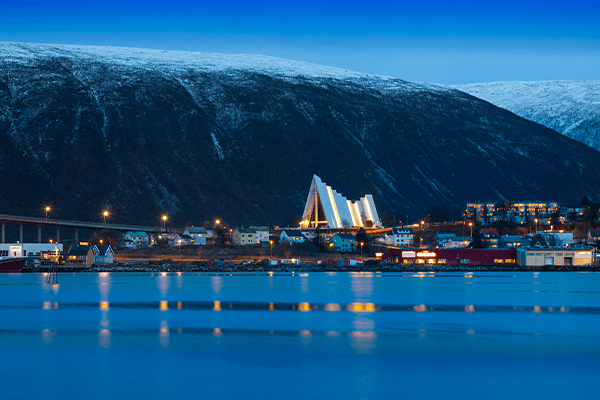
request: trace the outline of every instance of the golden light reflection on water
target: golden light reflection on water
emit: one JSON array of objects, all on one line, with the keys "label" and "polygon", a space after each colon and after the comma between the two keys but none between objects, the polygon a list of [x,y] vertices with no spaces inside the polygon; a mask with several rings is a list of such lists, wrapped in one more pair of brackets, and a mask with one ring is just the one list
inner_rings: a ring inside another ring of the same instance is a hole
[{"label": "golden light reflection on water", "polygon": [[325,334],[325,335],[333,338],[338,337],[342,334],[338,331],[327,331]]},{"label": "golden light reflection on water", "polygon": [[99,304],[99,306],[100,310],[104,311],[108,311],[109,309],[109,302],[107,301],[101,301]]},{"label": "golden light reflection on water", "polygon": [[52,302],[46,301],[44,302],[43,303],[42,309],[43,308],[45,310],[49,310],[53,308],[52,306]]},{"label": "golden light reflection on water", "polygon": [[219,311],[223,310],[221,308],[221,302],[219,301],[214,301],[213,310],[215,311]]},{"label": "golden light reflection on water", "polygon": [[427,307],[423,304],[419,305],[415,305],[413,308],[414,311],[419,312],[423,312],[427,311]]},{"label": "golden light reflection on water", "polygon": [[310,304],[307,302],[302,302],[298,304],[298,310],[301,311],[306,312],[311,310],[310,308]]},{"label": "golden light reflection on water", "polygon": [[466,305],[464,310],[465,312],[469,312],[470,313],[475,312],[475,309],[473,305]]},{"label": "golden light reflection on water", "polygon": [[179,301],[177,303],[177,309],[180,310],[182,309],[182,303],[183,302]]},{"label": "golden light reflection on water", "polygon": [[535,313],[542,313],[542,311],[541,307],[537,306],[534,306],[533,311]]},{"label": "golden light reflection on water", "polygon": [[159,310],[163,311],[167,311],[169,309],[168,305],[168,301],[160,301],[159,306]]},{"label": "golden light reflection on water", "polygon": [[101,347],[105,348],[109,348],[111,344],[111,334],[109,330],[107,329],[101,329],[99,332],[98,338],[98,342]]},{"label": "golden light reflection on water", "polygon": [[213,332],[213,336],[217,337],[221,337],[222,336],[222,332],[220,328],[214,328]]},{"label": "golden light reflection on water", "polygon": [[356,300],[368,300],[373,292],[373,279],[374,275],[371,273],[357,273],[355,272],[350,274],[351,280],[350,284],[351,288]]},{"label": "golden light reflection on water", "polygon": [[166,273],[161,273],[160,275],[156,277],[156,283],[159,290],[162,296],[162,297],[166,297],[167,294],[170,287],[170,277],[167,276]]},{"label": "golden light reflection on water", "polygon": [[313,335],[312,334],[309,330],[303,330],[299,332],[299,335],[304,338],[309,338]]},{"label": "golden light reflection on water", "polygon": [[470,329],[465,332],[468,334],[475,334],[475,331]]},{"label": "golden light reflection on water", "polygon": [[53,284],[51,285],[50,286],[51,290],[56,294],[58,293],[60,288],[60,284]]},{"label": "golden light reflection on water", "polygon": [[271,302],[269,304],[269,310],[274,310],[274,304],[275,303]]},{"label": "golden light reflection on water", "polygon": [[324,310],[332,312],[341,311],[341,307],[340,304],[336,303],[328,303],[324,306]]},{"label": "golden light reflection on water", "polygon": [[372,312],[376,311],[376,306],[372,303],[368,303],[355,302],[348,304],[346,308],[347,311],[356,312]]},{"label": "golden light reflection on water", "polygon": [[159,340],[160,344],[164,347],[168,346],[170,342],[170,333],[167,321],[161,321],[161,326],[159,330]]}]

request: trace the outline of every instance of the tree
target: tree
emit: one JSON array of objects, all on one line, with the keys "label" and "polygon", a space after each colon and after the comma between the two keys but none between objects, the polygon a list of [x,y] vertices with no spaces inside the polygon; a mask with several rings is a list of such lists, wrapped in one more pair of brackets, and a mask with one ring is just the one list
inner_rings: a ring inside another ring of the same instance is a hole
[{"label": "tree", "polygon": [[474,248],[485,248],[481,238],[480,231],[479,229],[475,229],[473,235],[473,240],[469,246],[469,247]]},{"label": "tree", "polygon": [[372,228],[374,225],[373,221],[369,220],[366,220],[365,222],[365,226],[368,228]]},{"label": "tree", "polygon": [[367,247],[368,240],[368,236],[366,233],[365,229],[361,227],[357,232],[355,239],[357,247],[357,249],[360,249],[360,243],[364,244],[362,249],[363,253],[367,253],[368,252]]},{"label": "tree", "polygon": [[352,227],[352,223],[347,219],[342,219],[341,222],[343,228],[347,229],[351,227]]}]

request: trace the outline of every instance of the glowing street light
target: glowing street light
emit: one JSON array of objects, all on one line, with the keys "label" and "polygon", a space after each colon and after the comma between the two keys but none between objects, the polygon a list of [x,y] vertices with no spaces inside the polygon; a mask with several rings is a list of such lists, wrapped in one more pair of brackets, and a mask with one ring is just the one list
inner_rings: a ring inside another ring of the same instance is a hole
[{"label": "glowing street light", "polygon": [[534,220],[536,224],[536,228],[535,233],[537,235],[538,224],[538,220],[537,218]]},{"label": "glowing street light", "polygon": [[107,219],[109,215],[109,214],[107,210],[105,210],[105,212],[104,210],[102,214],[103,216],[104,222],[105,224]]},{"label": "glowing street light", "polygon": [[48,214],[51,210],[52,209],[48,206],[46,206],[45,209],[46,217],[46,221],[48,218]]},{"label": "glowing street light", "polygon": [[166,222],[168,218],[167,215],[163,215],[162,217],[163,227],[163,231],[166,232]]},{"label": "glowing street light", "polygon": [[473,223],[471,222],[469,222],[469,225],[471,229],[471,237],[473,237],[473,233],[472,229]]},{"label": "glowing street light", "polygon": [[271,251],[271,259],[272,257],[272,252],[273,240],[270,240],[269,243],[270,243]]},{"label": "glowing street light", "polygon": [[363,261],[362,253],[364,242],[360,242],[361,254],[361,261]]}]

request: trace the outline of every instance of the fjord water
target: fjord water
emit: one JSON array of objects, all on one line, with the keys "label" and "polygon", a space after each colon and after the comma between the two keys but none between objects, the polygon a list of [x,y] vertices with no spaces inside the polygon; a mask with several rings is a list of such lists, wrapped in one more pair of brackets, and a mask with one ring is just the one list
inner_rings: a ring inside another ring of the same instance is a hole
[{"label": "fjord water", "polygon": [[480,272],[476,273],[363,273],[159,274],[87,273],[59,275],[59,285],[46,286],[43,274],[0,274],[0,372],[0,392],[5,399],[96,399],[283,398],[287,399],[480,398],[598,398],[597,377],[600,372],[600,273],[513,272],[509,273]]}]

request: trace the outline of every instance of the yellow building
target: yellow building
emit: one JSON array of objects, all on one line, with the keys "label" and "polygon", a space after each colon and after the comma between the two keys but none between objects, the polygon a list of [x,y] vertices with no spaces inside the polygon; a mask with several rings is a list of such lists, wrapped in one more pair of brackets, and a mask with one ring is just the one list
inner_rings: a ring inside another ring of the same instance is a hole
[{"label": "yellow building", "polygon": [[235,228],[232,237],[234,244],[244,246],[252,245],[256,245],[256,231],[253,229]]}]

